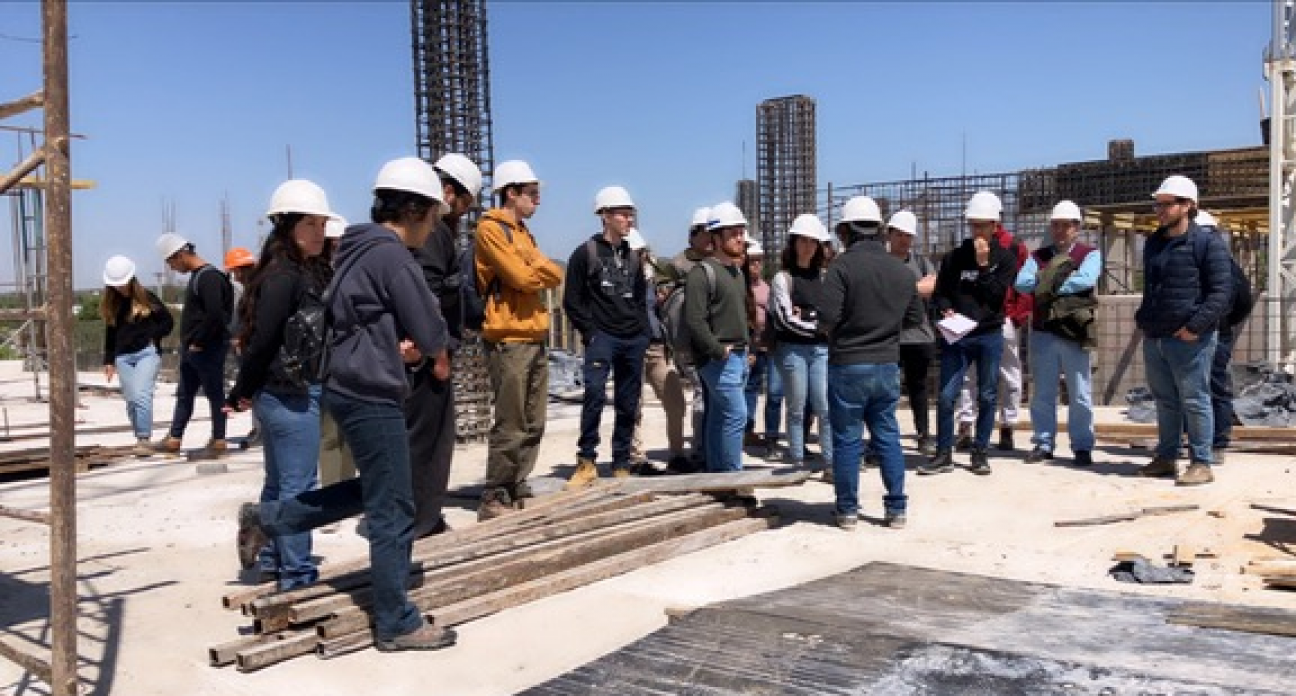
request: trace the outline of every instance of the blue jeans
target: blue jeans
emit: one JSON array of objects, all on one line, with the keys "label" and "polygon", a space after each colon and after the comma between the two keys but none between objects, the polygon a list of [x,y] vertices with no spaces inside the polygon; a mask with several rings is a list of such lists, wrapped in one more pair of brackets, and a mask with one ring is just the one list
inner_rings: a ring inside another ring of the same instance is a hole
[{"label": "blue jeans", "polygon": [[151,437],[153,422],[153,402],[156,380],[160,365],[160,358],[156,348],[151,345],[134,353],[118,355],[114,361],[114,366],[120,380],[122,395],[126,402],[128,417],[136,439],[147,439]]},{"label": "blue jeans", "polygon": [[578,441],[578,457],[596,461],[600,441],[599,426],[607,400],[606,393],[607,382],[610,372],[614,380],[614,407],[615,417],[612,440],[612,451],[614,468],[629,469],[635,422],[642,393],[644,359],[650,337],[646,335],[629,338],[621,338],[596,330],[592,334],[585,350],[583,367],[584,389],[580,423],[581,429]]},{"label": "blue jeans", "polygon": [[999,365],[1003,349],[1004,339],[1001,330],[983,334],[966,336],[952,345],[941,339],[940,392],[938,403],[938,424],[937,449],[944,453],[953,448],[954,428],[954,415],[965,374],[972,363],[976,363],[977,387],[977,412],[974,446],[980,450],[987,449],[994,425],[997,394]]},{"label": "blue jeans", "polygon": [[1216,335],[1213,331],[1191,343],[1173,337],[1145,338],[1143,350],[1148,383],[1157,405],[1158,437],[1156,456],[1172,460],[1177,458],[1182,434],[1187,428],[1192,462],[1208,464],[1212,462],[1211,444],[1214,433],[1214,422],[1210,389],[1210,371],[1216,345]]},{"label": "blue jeans", "polygon": [[196,395],[201,388],[209,403],[212,425],[212,440],[225,440],[227,415],[223,412],[224,400],[224,367],[228,344],[222,341],[219,345],[206,347],[200,351],[191,351],[186,347],[182,348],[179,358],[179,381],[175,406],[168,436],[181,439],[193,412]]},{"label": "blue jeans", "polygon": [[769,439],[776,438],[779,434],[782,406],[784,396],[780,371],[772,365],[770,353],[764,351],[756,353],[747,378],[745,392],[747,415],[746,431],[755,432],[755,417],[758,398],[764,386],[766,396],[764,411],[765,436]]},{"label": "blue jeans", "polygon": [[[288,500],[318,486],[317,466],[320,437],[320,386],[312,385],[307,394],[276,394],[264,389],[255,396],[254,402],[261,419],[264,447],[265,480],[260,497],[261,502]],[[310,532],[301,532],[273,538],[273,558],[261,560],[263,569],[272,561],[274,570],[278,571],[280,591],[314,583],[318,578],[318,571],[312,559],[312,540]]]},{"label": "blue jeans", "polygon": [[863,426],[867,426],[872,437],[871,446],[873,453],[880,457],[880,472],[886,492],[883,498],[885,513],[900,514],[907,510],[907,497],[904,490],[905,462],[901,447],[896,412],[900,394],[900,369],[898,364],[852,364],[848,365],[830,365],[828,369],[828,395],[833,443],[833,469],[836,504],[835,514],[853,516],[859,513],[858,493]]},{"label": "blue jeans", "polygon": [[1068,430],[1072,452],[1092,451],[1095,441],[1091,378],[1091,354],[1079,344],[1043,330],[1035,329],[1030,334],[1030,369],[1034,390],[1030,405],[1033,432],[1032,443],[1046,451],[1053,452],[1056,446],[1058,387],[1060,375],[1065,377],[1068,391]]},{"label": "blue jeans", "polygon": [[423,621],[419,611],[408,599],[406,590],[410,575],[414,511],[407,434],[402,408],[396,404],[367,402],[326,390],[323,399],[324,406],[333,416],[358,468],[360,477],[303,493],[289,500],[267,502],[260,506],[262,526],[273,536],[304,532],[364,512],[368,523],[373,609],[376,639],[386,640],[418,630]]},{"label": "blue jeans", "polygon": [[793,462],[802,462],[805,457],[805,425],[807,406],[818,416],[820,443],[825,463],[833,461],[833,443],[828,404],[828,345],[783,343],[778,346],[775,357],[780,371],[787,407],[787,427],[788,453]]},{"label": "blue jeans", "polygon": [[746,417],[746,405],[743,390],[745,382],[747,353],[744,349],[731,352],[727,359],[708,361],[697,369],[705,391],[706,406],[705,418],[706,471],[712,472],[742,471],[742,438]]}]

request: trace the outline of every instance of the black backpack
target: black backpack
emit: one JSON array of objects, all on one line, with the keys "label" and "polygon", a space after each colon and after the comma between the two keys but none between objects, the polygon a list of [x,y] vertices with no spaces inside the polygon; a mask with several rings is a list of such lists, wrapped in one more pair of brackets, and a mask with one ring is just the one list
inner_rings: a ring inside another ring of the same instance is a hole
[{"label": "black backpack", "polygon": [[[659,307],[659,316],[664,330],[666,342],[677,370],[686,371],[696,366],[698,362],[698,355],[685,316],[685,307],[687,284],[681,281],[668,295]],[[707,305],[713,306],[715,301],[716,279],[715,270],[704,261],[700,261],[705,273],[707,287],[695,289],[705,291],[710,300]]]},{"label": "black backpack", "polygon": [[[498,301],[500,294],[500,282],[498,276],[492,280],[485,292],[479,286],[477,278],[475,258],[476,237],[474,236],[460,253],[458,261],[461,277],[458,287],[462,322],[462,328],[480,333],[484,324],[487,295],[493,294]],[[512,226],[501,222],[509,244],[513,243]]]},{"label": "black backpack", "polygon": [[[1247,319],[1254,308],[1255,300],[1250,282],[1242,268],[1231,255],[1229,257],[1233,282],[1233,291],[1231,304],[1223,320],[1230,327],[1239,325]],[[1192,238],[1194,258],[1199,268],[1207,254],[1207,248],[1211,240],[1209,233],[1201,233]]]},{"label": "black backpack", "polygon": [[327,357],[332,334],[332,314],[329,308],[331,297],[339,282],[364,253],[381,242],[374,241],[359,249],[350,256],[345,264],[337,269],[327,289],[321,295],[311,288],[304,289],[296,310],[285,322],[283,340],[278,353],[278,358],[283,374],[294,386],[305,389],[311,383],[323,381],[327,366]]}]

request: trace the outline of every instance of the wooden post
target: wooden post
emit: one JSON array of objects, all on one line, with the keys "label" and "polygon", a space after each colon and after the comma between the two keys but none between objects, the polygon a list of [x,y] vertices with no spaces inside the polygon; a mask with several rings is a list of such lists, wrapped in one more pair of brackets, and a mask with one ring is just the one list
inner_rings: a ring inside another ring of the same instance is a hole
[{"label": "wooden post", "polygon": [[74,330],[72,311],[73,301],[71,223],[71,187],[69,145],[69,114],[66,0],[43,0],[43,27],[44,119],[47,192],[45,198],[48,268],[49,415],[51,427],[50,452],[51,541],[50,584],[51,625],[51,693],[55,696],[73,696],[79,693],[77,670],[77,583],[75,439],[76,370],[72,341]]}]

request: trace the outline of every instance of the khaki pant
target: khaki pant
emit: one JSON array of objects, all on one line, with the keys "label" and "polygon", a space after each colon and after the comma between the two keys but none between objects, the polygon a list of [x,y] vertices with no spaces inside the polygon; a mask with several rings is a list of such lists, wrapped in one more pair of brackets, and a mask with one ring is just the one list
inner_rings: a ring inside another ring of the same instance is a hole
[{"label": "khaki pant", "polygon": [[[666,415],[668,446],[671,458],[682,455],[684,451],[683,427],[686,405],[683,382],[662,343],[654,342],[649,347],[645,355],[645,378],[659,401]],[[637,417],[632,448],[632,458],[638,462],[645,458],[641,438],[642,404],[641,400]]]},{"label": "khaki pant", "polygon": [[357,471],[350,450],[344,442],[336,422],[326,408],[321,408],[319,468],[319,482],[321,487],[355,478]]},{"label": "khaki pant", "polygon": [[546,423],[548,390],[548,369],[546,348],[543,344],[523,343],[485,343],[489,376],[494,394],[494,421],[489,438],[486,483],[487,488],[505,487],[512,491],[517,484],[525,481],[535,467]]}]

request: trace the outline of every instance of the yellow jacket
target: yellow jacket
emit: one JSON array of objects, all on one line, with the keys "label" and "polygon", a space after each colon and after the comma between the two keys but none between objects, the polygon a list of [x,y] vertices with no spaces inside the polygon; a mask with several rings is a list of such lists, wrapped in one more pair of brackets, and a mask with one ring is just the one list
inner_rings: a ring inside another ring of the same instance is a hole
[{"label": "yellow jacket", "polygon": [[[475,269],[476,280],[485,300],[485,313],[481,337],[490,342],[516,342],[543,343],[547,337],[549,326],[549,314],[540,291],[560,286],[563,278],[562,269],[540,251],[524,222],[515,220],[511,212],[495,207],[487,211],[478,223],[476,234]],[[498,293],[493,285],[498,280]]]}]

